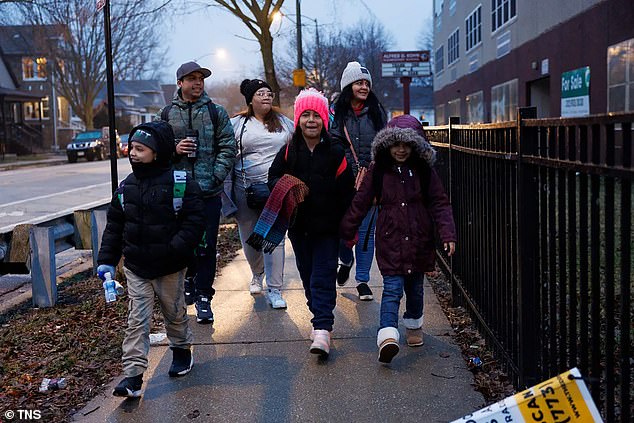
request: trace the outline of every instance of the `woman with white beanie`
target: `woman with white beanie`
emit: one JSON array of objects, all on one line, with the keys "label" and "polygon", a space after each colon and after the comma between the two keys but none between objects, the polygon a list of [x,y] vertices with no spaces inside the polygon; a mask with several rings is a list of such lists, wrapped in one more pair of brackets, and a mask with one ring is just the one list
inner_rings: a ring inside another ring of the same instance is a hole
[{"label": "woman with white beanie", "polygon": [[[346,147],[346,157],[352,166],[355,177],[366,170],[371,161],[371,145],[376,133],[386,125],[386,114],[376,95],[372,91],[372,78],[370,72],[357,61],[349,62],[343,72],[341,79],[341,93],[334,105],[334,118],[330,131],[331,136],[341,142]],[[356,264],[356,280],[359,299],[363,301],[369,301],[373,300],[373,294],[368,284],[374,253],[374,233],[375,223],[373,206],[368,212],[359,229],[359,243],[355,246]],[[340,264],[337,276],[337,281],[340,286],[344,285],[348,279],[354,260],[352,249],[347,247],[342,241],[340,247],[339,258]]]}]

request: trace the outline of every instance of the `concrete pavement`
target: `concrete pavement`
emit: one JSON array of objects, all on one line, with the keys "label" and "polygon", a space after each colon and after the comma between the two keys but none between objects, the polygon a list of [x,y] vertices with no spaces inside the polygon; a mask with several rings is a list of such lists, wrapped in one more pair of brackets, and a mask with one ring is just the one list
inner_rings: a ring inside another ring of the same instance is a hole
[{"label": "concrete pavement", "polygon": [[68,163],[67,158],[64,152],[59,153],[47,153],[39,155],[30,160],[14,160],[0,161],[0,171],[15,170],[13,169],[28,167],[35,167],[50,166]]},{"label": "concrete pavement", "polygon": [[329,359],[324,361],[309,353],[310,315],[288,241],[284,296],[288,303],[288,310],[272,310],[263,295],[253,297],[248,293],[249,269],[241,251],[236,259],[223,269],[215,284],[217,292],[212,303],[216,321],[212,327],[196,324],[194,306],[189,306],[190,322],[195,339],[193,371],[185,377],[173,379],[167,375],[172,355],[166,340],[150,348],[150,367],[144,377],[144,393],[140,400],[122,400],[111,395],[112,389],[121,378],[116,378],[107,389],[74,416],[76,421],[97,422],[173,422],[194,419],[201,422],[228,421],[255,422],[447,422],[484,406],[484,398],[471,387],[473,378],[450,336],[452,330],[430,286],[425,287],[425,345],[418,348],[407,347],[401,325],[401,351],[390,365],[381,365],[377,360],[376,334],[380,304],[381,279],[375,264],[370,284],[376,296],[373,302],[359,302],[353,280],[338,291],[332,347]]}]

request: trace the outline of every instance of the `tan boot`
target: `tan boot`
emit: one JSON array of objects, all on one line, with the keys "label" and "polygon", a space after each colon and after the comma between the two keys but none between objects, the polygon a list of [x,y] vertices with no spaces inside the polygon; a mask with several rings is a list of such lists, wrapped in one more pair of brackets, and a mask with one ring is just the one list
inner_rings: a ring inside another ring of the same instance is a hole
[{"label": "tan boot", "polygon": [[415,347],[422,346],[424,343],[423,331],[422,328],[414,329],[406,329],[406,337],[407,345],[411,347]]}]

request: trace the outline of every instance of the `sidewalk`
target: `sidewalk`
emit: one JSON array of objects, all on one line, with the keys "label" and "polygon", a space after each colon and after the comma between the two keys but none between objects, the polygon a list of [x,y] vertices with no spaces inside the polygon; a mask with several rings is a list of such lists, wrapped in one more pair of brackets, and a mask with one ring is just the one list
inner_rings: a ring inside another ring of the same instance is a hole
[{"label": "sidewalk", "polygon": [[60,153],[49,153],[41,154],[31,160],[10,160],[4,161],[0,160],[0,171],[6,171],[19,168],[49,166],[68,163],[67,156],[62,152]]},{"label": "sidewalk", "polygon": [[404,329],[401,324],[401,351],[390,365],[381,365],[377,360],[376,334],[380,304],[381,278],[375,265],[371,280],[375,298],[372,302],[358,302],[353,280],[338,291],[333,342],[329,359],[323,362],[309,352],[310,317],[290,246],[287,241],[284,296],[289,304],[286,311],[271,309],[264,296],[250,296],[247,288],[250,272],[242,252],[224,269],[214,285],[217,291],[212,304],[216,320],[212,327],[196,324],[194,306],[189,306],[190,324],[194,332],[194,369],[186,377],[173,379],[167,376],[172,356],[166,341],[150,348],[150,367],[144,377],[144,391],[141,400],[123,400],[110,395],[119,378],[73,417],[76,421],[97,422],[175,422],[199,418],[201,422],[219,421],[264,422],[446,422],[483,407],[484,399],[472,386],[473,378],[461,356],[460,350],[450,339],[451,328],[430,286],[425,287],[425,346],[411,349],[404,343]]}]

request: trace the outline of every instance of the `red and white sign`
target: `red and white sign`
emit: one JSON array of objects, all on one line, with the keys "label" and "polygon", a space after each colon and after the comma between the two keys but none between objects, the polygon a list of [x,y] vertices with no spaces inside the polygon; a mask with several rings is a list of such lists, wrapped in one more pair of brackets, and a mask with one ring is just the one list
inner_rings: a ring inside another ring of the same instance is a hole
[{"label": "red and white sign", "polygon": [[100,12],[103,8],[105,6],[106,0],[97,0],[96,4],[97,12]]}]

